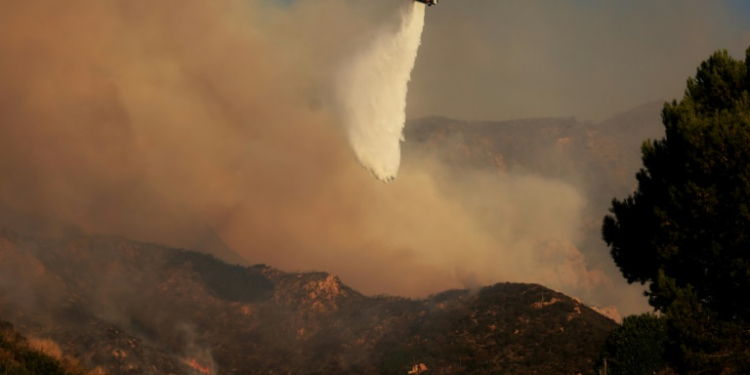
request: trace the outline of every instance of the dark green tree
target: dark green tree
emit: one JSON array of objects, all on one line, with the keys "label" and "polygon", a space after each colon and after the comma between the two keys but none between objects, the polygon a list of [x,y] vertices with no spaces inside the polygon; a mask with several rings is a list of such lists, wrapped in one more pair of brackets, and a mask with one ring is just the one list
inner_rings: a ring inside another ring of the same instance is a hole
[{"label": "dark green tree", "polygon": [[666,365],[664,361],[667,336],[665,319],[652,314],[630,315],[623,320],[622,325],[612,330],[606,340],[597,364],[598,369],[603,368],[603,361],[607,360],[608,375],[631,375],[652,374],[664,369]]},{"label": "dark green tree", "polygon": [[683,371],[711,373],[748,371],[748,333],[750,318],[750,189],[750,48],[744,61],[732,59],[726,51],[717,52],[699,66],[695,78],[689,78],[683,100],[665,104],[662,114],[666,135],[660,140],[644,143],[642,147],[643,168],[637,173],[638,189],[624,200],[612,200],[611,214],[604,219],[602,232],[614,260],[628,282],[648,284],[649,303],[667,318],[672,343],[670,356]]}]

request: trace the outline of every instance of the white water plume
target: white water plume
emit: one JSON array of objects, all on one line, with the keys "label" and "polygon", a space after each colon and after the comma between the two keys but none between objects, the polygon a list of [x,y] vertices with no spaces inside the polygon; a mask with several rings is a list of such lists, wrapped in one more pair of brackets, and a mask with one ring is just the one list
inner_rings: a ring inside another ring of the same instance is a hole
[{"label": "white water plume", "polygon": [[343,67],[337,85],[338,102],[350,144],[361,164],[381,180],[389,182],[396,178],[400,162],[400,141],[403,141],[403,129],[405,121],[407,86],[415,63],[424,25],[426,5],[413,1],[405,1],[400,13],[400,23],[395,27],[384,28],[379,31],[372,42]]}]

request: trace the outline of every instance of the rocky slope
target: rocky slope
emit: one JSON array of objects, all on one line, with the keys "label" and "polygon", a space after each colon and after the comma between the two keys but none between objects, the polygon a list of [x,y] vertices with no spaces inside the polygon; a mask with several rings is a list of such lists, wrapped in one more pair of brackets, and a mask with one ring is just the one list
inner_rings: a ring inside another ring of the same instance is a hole
[{"label": "rocky slope", "polygon": [[403,374],[421,362],[433,374],[484,373],[542,374],[588,374],[602,341],[615,323],[571,298],[535,284],[499,284],[472,291],[455,289],[419,300],[385,296],[367,297],[346,286],[337,277],[324,273],[287,273],[262,265],[247,267],[226,264],[208,255],[113,237],[80,237],[65,239],[26,239],[7,229],[0,231],[0,316],[12,322],[21,333],[56,341],[65,352],[83,359],[88,366],[100,366],[114,374],[329,374],[348,373],[371,374]]},{"label": "rocky slope", "polygon": [[14,330],[12,325],[0,320],[0,373],[8,375],[106,375],[101,368],[87,369],[80,364],[76,359],[63,355],[58,345],[49,340],[37,339],[29,340]]}]

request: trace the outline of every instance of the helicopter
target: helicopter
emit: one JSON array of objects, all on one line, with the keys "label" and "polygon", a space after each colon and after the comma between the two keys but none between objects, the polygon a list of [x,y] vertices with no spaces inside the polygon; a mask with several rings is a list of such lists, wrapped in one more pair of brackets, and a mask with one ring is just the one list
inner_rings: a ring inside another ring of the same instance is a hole
[{"label": "helicopter", "polygon": [[415,1],[423,3],[427,5],[428,6],[432,6],[437,4],[438,2],[438,0],[415,0]]}]

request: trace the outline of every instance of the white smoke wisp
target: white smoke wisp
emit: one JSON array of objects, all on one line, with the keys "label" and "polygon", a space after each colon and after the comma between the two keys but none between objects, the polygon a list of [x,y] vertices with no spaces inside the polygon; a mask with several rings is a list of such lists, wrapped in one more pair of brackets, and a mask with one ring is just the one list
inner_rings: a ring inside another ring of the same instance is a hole
[{"label": "white smoke wisp", "polygon": [[395,28],[384,28],[379,31],[371,44],[357,54],[343,68],[337,82],[336,95],[343,122],[345,126],[349,142],[361,164],[382,181],[389,182],[396,178],[400,162],[400,143],[403,139],[403,129],[405,121],[407,86],[415,63],[424,25],[425,11],[426,5],[411,1],[404,4],[400,13],[400,24]]}]

